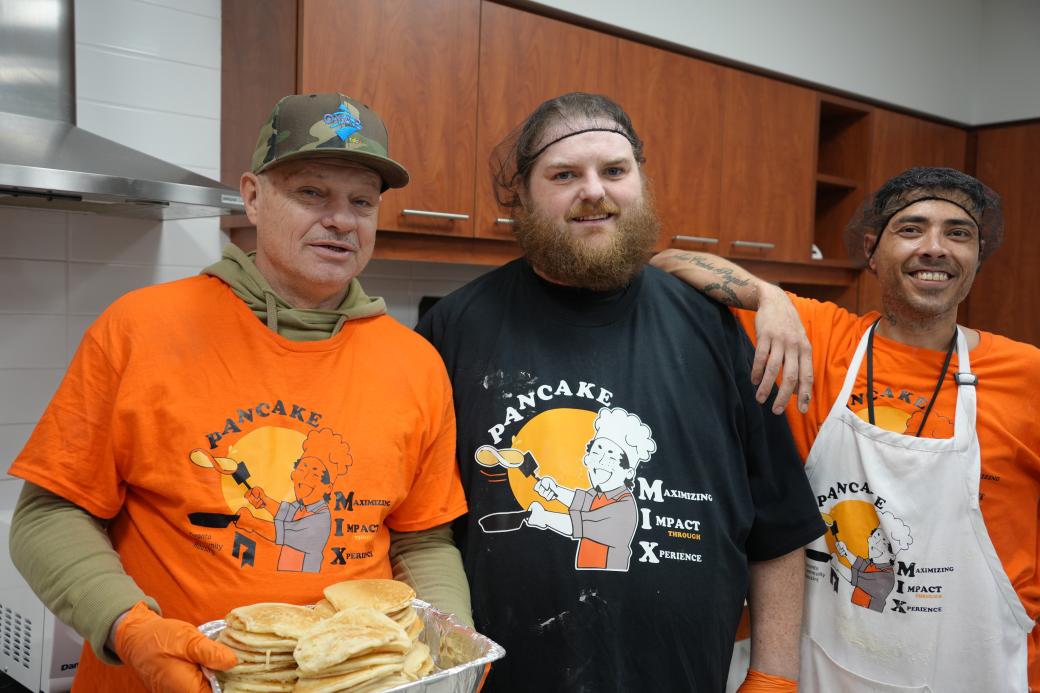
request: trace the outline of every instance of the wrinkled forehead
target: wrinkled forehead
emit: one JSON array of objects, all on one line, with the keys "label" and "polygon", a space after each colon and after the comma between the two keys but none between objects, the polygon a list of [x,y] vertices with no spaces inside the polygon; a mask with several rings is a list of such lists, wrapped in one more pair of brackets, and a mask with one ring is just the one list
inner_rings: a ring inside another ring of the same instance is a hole
[{"label": "wrinkled forehead", "polygon": [[[632,143],[628,136],[617,122],[606,118],[560,118],[547,125],[535,143],[535,158],[536,162],[552,152],[561,150],[560,145],[565,143],[573,145],[573,138],[591,133],[613,134],[618,140],[617,144],[626,143],[628,153],[632,154]],[[600,138],[610,141],[614,138]],[[589,137],[583,141],[590,141]],[[572,145],[569,149],[575,149]]]}]

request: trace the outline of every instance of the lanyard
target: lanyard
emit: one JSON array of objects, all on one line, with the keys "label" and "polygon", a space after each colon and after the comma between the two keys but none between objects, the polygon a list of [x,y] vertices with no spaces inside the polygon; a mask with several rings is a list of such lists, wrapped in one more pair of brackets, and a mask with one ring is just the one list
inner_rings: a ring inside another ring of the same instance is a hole
[{"label": "lanyard", "polygon": [[[875,332],[880,318],[871,325],[868,336],[867,355],[867,376],[866,387],[867,391],[869,424],[875,425],[873,375],[873,342]],[[953,338],[947,351],[943,366],[933,393],[915,436],[919,437],[938,396],[947,373],[952,356],[957,340],[957,329],[955,325]]]}]

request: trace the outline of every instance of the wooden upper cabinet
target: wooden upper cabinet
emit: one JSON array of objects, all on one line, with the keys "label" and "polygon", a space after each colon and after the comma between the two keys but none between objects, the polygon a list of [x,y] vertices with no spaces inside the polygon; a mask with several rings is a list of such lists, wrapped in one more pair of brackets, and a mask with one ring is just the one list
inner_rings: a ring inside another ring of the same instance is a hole
[{"label": "wooden upper cabinet", "polygon": [[500,208],[496,201],[490,175],[490,159],[494,148],[516,128],[543,101],[573,91],[583,91],[612,95],[616,80],[617,38],[485,1],[482,6],[476,170],[476,236],[511,240],[510,210]]},{"label": "wooden upper cabinet", "polygon": [[976,169],[977,177],[1001,196],[1006,228],[1004,243],[982,264],[968,299],[969,325],[1040,346],[1040,324],[1035,318],[1040,312],[1040,247],[1035,230],[1040,214],[1040,198],[1036,194],[1036,163],[1040,158],[1040,123],[982,129],[978,134]]},{"label": "wooden upper cabinet", "polygon": [[727,69],[723,78],[723,132],[720,254],[736,258],[747,257],[774,260],[809,261],[813,233],[817,124],[817,100],[815,92],[764,77]]},{"label": "wooden upper cabinet", "polygon": [[[221,182],[237,190],[242,173],[250,170],[258,133],[279,98],[296,93],[297,0],[223,0],[221,14],[222,50],[221,105]],[[264,22],[257,21],[256,17],[264,17]]]},{"label": "wooden upper cabinet", "polygon": [[476,142],[477,78],[480,2],[473,0],[300,0],[299,29],[299,93],[338,91],[369,105],[385,119],[389,135],[389,155],[408,169],[411,183],[403,189],[386,191],[381,205],[379,228],[437,234],[473,236],[474,155]]},{"label": "wooden upper cabinet", "polygon": [[874,109],[874,149],[871,161],[870,193],[877,189],[889,178],[909,168],[917,166],[942,166],[964,170],[967,150],[967,135],[965,130],[928,121],[918,118],[881,109]]},{"label": "wooden upper cabinet", "polygon": [[636,131],[644,142],[645,170],[662,224],[658,248],[676,245],[719,253],[722,141],[722,78],[725,68],[674,53],[625,40],[619,40],[616,98],[632,119]]}]

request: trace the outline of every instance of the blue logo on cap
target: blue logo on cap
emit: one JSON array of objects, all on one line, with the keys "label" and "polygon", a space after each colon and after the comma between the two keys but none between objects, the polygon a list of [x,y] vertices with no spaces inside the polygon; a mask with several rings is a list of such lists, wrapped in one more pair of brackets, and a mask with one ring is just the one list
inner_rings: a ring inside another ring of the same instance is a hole
[{"label": "blue logo on cap", "polygon": [[323,116],[324,122],[330,127],[334,128],[337,135],[342,141],[346,141],[352,134],[361,130],[362,126],[360,120],[353,115],[348,109],[346,103],[341,103],[339,109],[333,113],[327,114]]}]

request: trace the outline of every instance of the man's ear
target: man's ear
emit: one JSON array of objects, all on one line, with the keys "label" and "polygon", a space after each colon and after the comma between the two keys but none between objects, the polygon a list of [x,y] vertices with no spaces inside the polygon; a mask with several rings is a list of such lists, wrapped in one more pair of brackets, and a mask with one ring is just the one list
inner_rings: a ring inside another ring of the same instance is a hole
[{"label": "man's ear", "polygon": [[255,226],[257,222],[257,200],[260,193],[260,181],[257,175],[251,172],[244,172],[241,177],[240,182],[240,193],[248,220]]},{"label": "man's ear", "polygon": [[866,233],[863,237],[863,249],[864,257],[867,258],[867,266],[870,271],[876,274],[876,264],[873,252],[878,241],[878,235],[875,233]]}]

